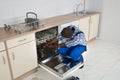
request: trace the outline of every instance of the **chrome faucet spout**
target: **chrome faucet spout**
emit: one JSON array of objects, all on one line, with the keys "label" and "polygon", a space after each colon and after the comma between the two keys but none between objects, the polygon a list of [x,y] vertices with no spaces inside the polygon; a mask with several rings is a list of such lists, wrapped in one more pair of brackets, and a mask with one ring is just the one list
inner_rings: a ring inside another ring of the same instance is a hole
[{"label": "chrome faucet spout", "polygon": [[79,10],[78,10],[80,5],[82,4],[80,3],[76,6],[76,10],[75,13],[77,17],[79,14]]},{"label": "chrome faucet spout", "polygon": [[75,7],[75,8],[74,16],[78,17],[76,16],[82,16],[87,15],[86,8],[86,0],[82,0],[84,1],[78,3]]},{"label": "chrome faucet spout", "polygon": [[84,4],[83,13],[86,14],[86,0],[84,0]]}]

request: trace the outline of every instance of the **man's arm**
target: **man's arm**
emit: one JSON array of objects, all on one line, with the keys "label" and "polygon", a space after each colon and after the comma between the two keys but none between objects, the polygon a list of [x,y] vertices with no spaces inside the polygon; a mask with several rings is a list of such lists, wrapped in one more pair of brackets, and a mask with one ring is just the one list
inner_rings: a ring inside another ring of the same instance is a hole
[{"label": "man's arm", "polygon": [[58,39],[56,37],[52,39],[49,41],[45,41],[47,42],[43,47],[43,48],[50,47],[54,44],[58,42]]},{"label": "man's arm", "polygon": [[61,43],[61,44],[56,45],[56,48],[62,47],[66,46],[65,43]]},{"label": "man's arm", "polygon": [[66,46],[65,43],[57,44],[55,44],[59,41],[58,40],[56,37],[47,42],[45,46],[44,45],[44,49],[46,47],[53,48],[57,48]]},{"label": "man's arm", "polygon": [[65,43],[60,43],[62,44],[49,44],[48,47],[51,48],[57,48],[66,46]]},{"label": "man's arm", "polygon": [[59,41],[58,40],[56,37],[47,42],[48,45],[53,44]]}]

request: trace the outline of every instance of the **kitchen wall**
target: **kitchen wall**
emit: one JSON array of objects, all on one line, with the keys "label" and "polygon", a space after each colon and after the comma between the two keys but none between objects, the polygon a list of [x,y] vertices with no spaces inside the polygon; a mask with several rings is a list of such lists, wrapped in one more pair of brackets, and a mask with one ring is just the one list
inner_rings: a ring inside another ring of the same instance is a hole
[{"label": "kitchen wall", "polygon": [[92,10],[96,10],[102,12],[101,14],[99,31],[99,35],[98,35],[100,39],[108,41],[116,44],[120,44],[120,38],[119,33],[120,35],[120,8],[119,10],[120,4],[119,5],[120,1],[120,0],[89,0],[90,6],[89,4],[89,9]]},{"label": "kitchen wall", "polygon": [[31,11],[37,13],[39,18],[40,19],[50,17],[64,14],[72,12],[76,11],[75,10],[76,5],[80,2],[81,2],[81,7],[80,5],[79,10],[82,10],[83,8],[83,0],[0,0],[0,26],[2,27],[4,23],[9,24],[20,23],[18,22],[24,21],[25,16],[26,12],[27,12]]}]

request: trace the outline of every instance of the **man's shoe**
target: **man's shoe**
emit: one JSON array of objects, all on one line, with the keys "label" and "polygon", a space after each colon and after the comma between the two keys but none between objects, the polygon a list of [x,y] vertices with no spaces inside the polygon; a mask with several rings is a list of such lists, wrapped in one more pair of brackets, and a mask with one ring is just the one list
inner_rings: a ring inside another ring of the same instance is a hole
[{"label": "man's shoe", "polygon": [[65,80],[80,80],[78,77],[72,76],[69,78]]},{"label": "man's shoe", "polygon": [[81,69],[85,66],[83,64],[81,67],[78,68]]}]

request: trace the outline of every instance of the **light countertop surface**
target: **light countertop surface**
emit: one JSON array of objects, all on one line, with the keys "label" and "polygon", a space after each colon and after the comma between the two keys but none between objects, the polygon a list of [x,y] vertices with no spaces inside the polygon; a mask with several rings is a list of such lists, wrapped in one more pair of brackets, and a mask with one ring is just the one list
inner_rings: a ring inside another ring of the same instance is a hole
[{"label": "light countertop surface", "polygon": [[17,34],[13,31],[12,31],[8,32],[10,31],[5,31],[3,27],[0,28],[0,41],[4,41],[12,38],[25,35],[30,33],[34,33],[40,31],[50,28],[61,25],[62,24],[63,24],[77,20],[82,19],[80,18],[88,17],[95,14],[99,14],[99,12],[90,12],[86,15],[78,16],[74,16],[76,15],[72,13],[68,14],[66,14],[62,15],[49,18],[42,19],[41,22],[41,24],[44,26],[41,26],[36,29],[27,31],[20,34],[17,33]]}]

